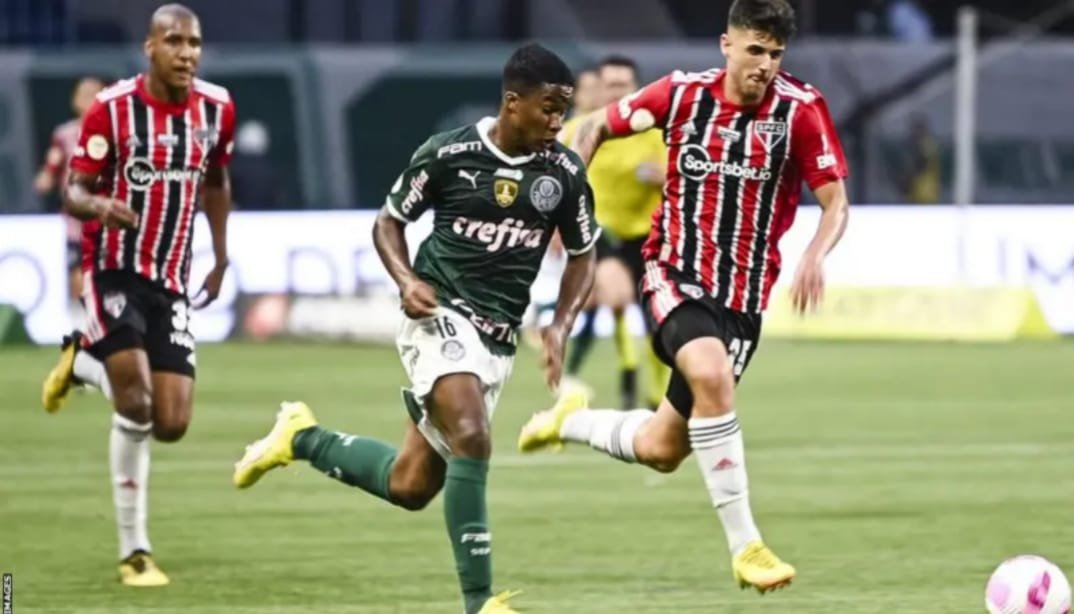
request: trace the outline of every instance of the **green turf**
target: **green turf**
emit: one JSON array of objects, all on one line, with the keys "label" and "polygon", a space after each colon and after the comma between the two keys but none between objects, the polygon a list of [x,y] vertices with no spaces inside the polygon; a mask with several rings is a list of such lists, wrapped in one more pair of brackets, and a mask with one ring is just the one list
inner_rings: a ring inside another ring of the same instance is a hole
[{"label": "green turf", "polygon": [[[739,407],[747,441],[754,510],[769,542],[801,571],[792,589],[763,597],[733,587],[723,536],[692,459],[673,476],[662,476],[575,448],[562,455],[521,457],[513,451],[514,436],[527,414],[547,402],[530,352],[521,355],[495,421],[496,445],[490,492],[497,588],[524,589],[518,605],[531,613],[962,613],[983,611],[983,585],[992,566],[1013,553],[1040,552],[1074,572],[1074,533],[1070,527],[1074,488],[1074,343],[1004,345],[820,344],[765,343],[739,392]],[[80,395],[60,415],[46,416],[38,407],[39,380],[56,356],[53,350],[0,348],[0,571],[14,571],[15,612],[188,612],[207,613],[358,612],[460,612],[453,565],[438,502],[421,514],[399,511],[301,466],[269,476],[252,491],[234,491],[229,473],[244,444],[266,431],[278,400],[304,398],[327,426],[397,441],[405,417],[397,399],[403,373],[392,350],[335,345],[206,345],[199,349],[199,386],[193,427],[179,445],[154,444],[150,529],[158,559],[174,580],[168,589],[124,589],[114,582],[115,539],[107,466],[108,410],[95,394]],[[586,373],[606,399],[614,398],[614,359],[606,345],[596,350]]]}]

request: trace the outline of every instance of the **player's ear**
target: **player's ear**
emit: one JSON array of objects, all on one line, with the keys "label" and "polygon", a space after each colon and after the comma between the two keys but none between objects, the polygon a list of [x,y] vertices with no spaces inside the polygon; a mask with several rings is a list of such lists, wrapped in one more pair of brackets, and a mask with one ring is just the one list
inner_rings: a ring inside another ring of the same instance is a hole
[{"label": "player's ear", "polygon": [[504,107],[513,112],[517,110],[517,106],[521,98],[519,94],[516,92],[508,90],[504,92],[502,100]]},{"label": "player's ear", "polygon": [[727,59],[730,50],[731,44],[731,39],[727,33],[723,33],[720,37],[720,46],[722,54]]},{"label": "player's ear", "polygon": [[146,58],[151,59],[152,55],[152,38],[147,37],[143,45],[143,51]]}]

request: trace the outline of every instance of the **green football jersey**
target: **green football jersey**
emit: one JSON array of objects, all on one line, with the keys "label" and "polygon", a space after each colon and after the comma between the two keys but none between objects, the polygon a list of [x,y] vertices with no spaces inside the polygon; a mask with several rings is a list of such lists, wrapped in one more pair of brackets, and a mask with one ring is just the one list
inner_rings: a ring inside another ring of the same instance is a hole
[{"label": "green football jersey", "polygon": [[515,351],[516,331],[529,301],[530,287],[537,274],[550,239],[558,228],[567,253],[578,255],[592,249],[600,233],[593,212],[594,205],[583,164],[574,152],[557,143],[551,151],[513,157],[502,152],[487,136],[496,119],[488,116],[475,124],[434,135],[418,149],[386,199],[385,207],[394,218],[407,223],[417,220],[429,207],[434,211],[433,231],[420,246],[413,266],[418,276],[437,290],[439,303],[460,313],[473,323],[492,352],[509,355]]}]

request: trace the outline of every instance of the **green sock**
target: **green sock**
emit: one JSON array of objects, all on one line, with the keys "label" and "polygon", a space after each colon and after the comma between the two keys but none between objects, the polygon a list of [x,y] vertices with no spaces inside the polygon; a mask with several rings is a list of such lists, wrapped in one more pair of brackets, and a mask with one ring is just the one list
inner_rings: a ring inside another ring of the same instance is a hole
[{"label": "green sock", "polygon": [[485,492],[489,461],[466,458],[453,458],[448,461],[444,494],[444,506],[445,520],[452,546],[467,614],[476,614],[491,595],[491,538],[488,526]]},{"label": "green sock", "polygon": [[390,474],[396,458],[396,449],[388,444],[372,439],[331,431],[315,426],[299,431],[295,436],[292,444],[295,458],[308,460],[313,467],[346,484],[360,488],[386,501],[391,502],[389,491]]}]

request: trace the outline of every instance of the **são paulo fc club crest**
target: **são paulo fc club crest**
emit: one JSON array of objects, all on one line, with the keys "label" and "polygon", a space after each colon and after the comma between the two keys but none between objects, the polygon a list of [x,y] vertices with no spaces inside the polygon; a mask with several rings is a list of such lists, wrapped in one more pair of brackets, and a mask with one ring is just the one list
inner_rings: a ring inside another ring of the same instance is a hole
[{"label": "s\u00e3o paulo fc club crest", "polygon": [[787,132],[787,123],[780,121],[763,121],[754,123],[754,131],[767,152],[771,152],[775,146],[779,144],[785,137]]},{"label": "s\u00e3o paulo fc club crest", "polygon": [[220,134],[218,130],[212,126],[193,130],[193,140],[203,152],[207,152],[218,143]]},{"label": "s\u00e3o paulo fc club crest", "polygon": [[563,196],[563,188],[559,181],[553,177],[547,175],[543,175],[535,180],[531,186],[530,191],[530,199],[534,207],[541,213],[548,213],[556,208]]},{"label": "s\u00e3o paulo fc club crest", "polygon": [[462,343],[454,339],[450,339],[445,341],[444,341],[441,347],[441,352],[444,358],[453,361],[460,361],[465,355],[465,348]]},{"label": "s\u00e3o paulo fc club crest", "polygon": [[126,297],[122,292],[116,291],[109,291],[103,295],[102,305],[105,311],[115,319],[120,317],[124,310],[126,305]]}]

